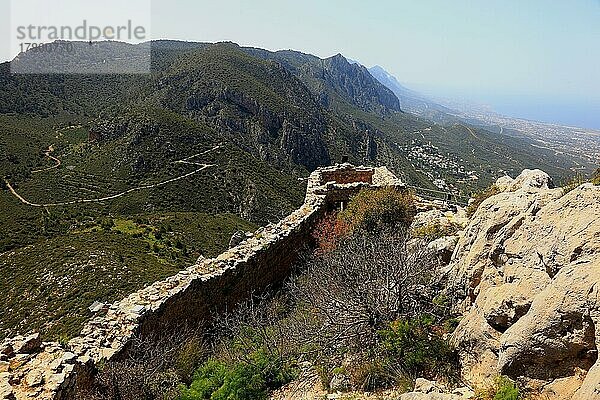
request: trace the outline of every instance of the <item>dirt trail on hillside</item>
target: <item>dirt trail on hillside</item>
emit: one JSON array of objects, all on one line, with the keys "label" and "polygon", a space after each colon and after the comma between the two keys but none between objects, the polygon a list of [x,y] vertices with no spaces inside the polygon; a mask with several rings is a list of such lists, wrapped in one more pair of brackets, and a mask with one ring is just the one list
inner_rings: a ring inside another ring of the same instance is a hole
[{"label": "dirt trail on hillside", "polygon": [[136,191],[150,189],[166,185],[189,177],[208,168],[216,166],[218,164],[210,164],[191,162],[190,160],[196,157],[207,154],[220,148],[222,146],[218,145],[204,152],[193,155],[184,159],[175,161],[174,163],[182,163],[200,166],[200,167],[188,173],[167,180],[152,184],[135,187],[113,195],[92,199],[80,199],[62,202],[50,203],[36,203],[28,200],[19,194],[5,176],[4,181],[10,191],[18,200],[27,205],[34,207],[50,207],[65,206],[86,203],[96,203],[115,199]]},{"label": "dirt trail on hillside", "polygon": [[55,165],[45,168],[34,170],[31,171],[32,174],[44,172],[52,170],[58,168],[61,164],[61,160],[51,155],[54,151],[54,148],[52,144],[48,148],[44,153],[46,157],[55,162]]}]

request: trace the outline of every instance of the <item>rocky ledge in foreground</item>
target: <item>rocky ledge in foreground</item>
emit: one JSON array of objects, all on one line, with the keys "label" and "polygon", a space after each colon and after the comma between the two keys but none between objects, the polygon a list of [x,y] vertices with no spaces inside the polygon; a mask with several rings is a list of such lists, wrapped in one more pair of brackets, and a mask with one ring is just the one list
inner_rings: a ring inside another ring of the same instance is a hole
[{"label": "rocky ledge in foreground", "polygon": [[585,184],[567,193],[561,188],[554,188],[548,175],[538,170],[525,170],[517,179],[501,178],[496,184],[500,193],[484,201],[471,219],[454,252],[448,269],[450,290],[464,315],[452,338],[460,351],[464,379],[475,386],[484,385],[500,373],[520,381],[545,399],[563,399],[584,400],[600,398],[600,365],[596,348],[600,342],[600,208],[600,187]]}]

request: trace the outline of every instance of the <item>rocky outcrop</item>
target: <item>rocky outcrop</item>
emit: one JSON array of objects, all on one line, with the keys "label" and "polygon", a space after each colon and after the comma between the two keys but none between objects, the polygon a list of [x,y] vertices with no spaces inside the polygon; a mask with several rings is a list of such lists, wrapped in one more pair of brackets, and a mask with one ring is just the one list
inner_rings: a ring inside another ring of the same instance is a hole
[{"label": "rocky outcrop", "polygon": [[[325,141],[327,126],[326,120],[318,111],[315,103],[306,107],[308,115],[300,116],[273,110],[267,105],[256,100],[243,92],[224,87],[218,88],[210,95],[193,93],[186,101],[186,111],[190,112],[196,119],[219,128],[220,132],[228,132],[233,140],[244,148],[250,150],[263,160],[282,165],[290,162],[304,166],[311,171],[320,166],[329,165],[331,160]],[[297,97],[304,98],[308,97],[309,93],[299,93]],[[291,92],[302,89],[293,86],[287,90]],[[313,102],[308,98],[306,102]]]},{"label": "rocky outcrop", "polygon": [[563,189],[554,189],[550,179],[544,172],[525,170],[517,179],[502,178],[495,184],[501,192],[483,202],[469,223],[454,252],[449,273],[450,293],[455,296],[457,310],[465,313],[452,338],[460,351],[464,378],[474,384],[482,384],[499,373],[514,378],[525,377],[549,399],[593,399],[600,386],[597,346],[600,341],[600,222],[600,187],[585,184],[565,194]]},{"label": "rocky outcrop", "polygon": [[466,400],[475,398],[475,394],[471,389],[464,387],[457,388],[450,392],[445,386],[434,381],[430,381],[422,378],[417,378],[412,392],[402,394],[399,398],[401,400]]},{"label": "rocky outcrop", "polygon": [[443,208],[436,204],[421,199],[418,206],[422,209],[428,209],[418,213],[415,217],[410,228],[414,236],[422,238],[428,241],[428,248],[433,251],[446,266],[449,263],[463,229],[467,226],[468,220],[465,210],[460,207],[454,211]]},{"label": "rocky outcrop", "polygon": [[354,104],[368,111],[386,112],[391,111],[400,111],[400,102],[394,93],[374,78],[365,67],[359,64],[350,64],[343,55],[338,54],[322,61],[322,78],[338,92],[346,96],[350,103]]},{"label": "rocky outcrop", "polygon": [[250,232],[246,232],[238,230],[232,236],[229,242],[229,248],[233,248],[237,246],[243,242],[245,240],[252,237],[254,233]]},{"label": "rocky outcrop", "polygon": [[77,356],[56,343],[43,343],[38,333],[24,337],[20,336],[5,340],[0,346],[0,399],[13,400],[23,398],[59,398],[63,395],[62,388],[66,388],[73,384],[72,373],[75,367]]}]

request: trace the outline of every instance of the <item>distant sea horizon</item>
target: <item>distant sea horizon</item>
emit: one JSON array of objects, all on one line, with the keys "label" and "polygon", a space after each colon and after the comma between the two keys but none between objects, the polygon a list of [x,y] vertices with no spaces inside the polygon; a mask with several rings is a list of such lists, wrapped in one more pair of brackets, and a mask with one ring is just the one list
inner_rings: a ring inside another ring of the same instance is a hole
[{"label": "distant sea horizon", "polygon": [[545,102],[530,103],[520,102],[516,98],[513,102],[497,101],[490,104],[494,111],[500,114],[515,118],[520,118],[548,123],[588,129],[600,130],[600,104],[594,104],[575,102],[564,102],[548,100]]},{"label": "distant sea horizon", "polygon": [[444,99],[464,103],[472,104],[474,109],[485,108],[498,114],[509,117],[565,126],[596,130],[600,130],[600,99],[576,99],[564,96],[550,96],[510,94],[482,93],[465,92],[454,90],[441,90],[424,85],[406,83],[407,87],[422,93],[434,99]]}]

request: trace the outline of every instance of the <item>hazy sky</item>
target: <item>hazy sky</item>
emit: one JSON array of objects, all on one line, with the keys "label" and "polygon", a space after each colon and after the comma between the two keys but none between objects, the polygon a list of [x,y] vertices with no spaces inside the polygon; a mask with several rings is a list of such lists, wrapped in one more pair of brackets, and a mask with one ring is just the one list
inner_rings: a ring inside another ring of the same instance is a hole
[{"label": "hazy sky", "polygon": [[[489,0],[483,1],[451,0],[360,0],[308,0],[298,1],[276,0],[154,0],[152,12],[152,37],[214,42],[224,40],[271,49],[294,49],[325,57],[341,53],[368,66],[379,64],[407,85],[439,95],[457,96],[488,103],[501,109],[507,98],[509,104],[523,103],[523,114],[541,112],[549,121],[561,104],[570,104],[569,116],[600,128],[600,0]],[[554,118],[568,120],[568,115]]]}]

